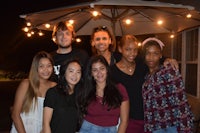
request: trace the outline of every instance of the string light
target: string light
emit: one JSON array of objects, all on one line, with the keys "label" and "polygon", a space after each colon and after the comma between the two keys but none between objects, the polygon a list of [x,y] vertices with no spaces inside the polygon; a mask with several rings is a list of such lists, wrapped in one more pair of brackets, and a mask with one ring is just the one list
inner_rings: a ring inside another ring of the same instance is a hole
[{"label": "string light", "polygon": [[158,25],[162,25],[163,23],[163,21],[162,20],[158,20],[157,23]]},{"label": "string light", "polygon": [[45,34],[43,32],[39,31],[38,34],[39,36],[43,36]]},{"label": "string light", "polygon": [[24,27],[23,30],[24,32],[28,32],[29,30],[29,28],[28,27]]},{"label": "string light", "polygon": [[27,33],[27,37],[31,37],[33,35],[31,33]]},{"label": "string light", "polygon": [[47,23],[46,25],[45,23],[45,27],[48,29],[49,29],[51,25]]},{"label": "string light", "polygon": [[[33,35],[35,30],[30,32],[29,31],[33,29],[33,27],[30,26],[32,25],[31,22],[27,21],[26,24],[28,26],[23,28],[22,30],[25,32],[27,32],[27,36],[30,37],[32,36],[30,35]],[[92,10],[91,12],[94,17],[96,17],[102,14],[100,12],[96,10]],[[127,19],[125,19],[124,22],[126,25],[131,25],[129,24],[133,23],[133,20],[129,18]],[[41,31],[39,31],[39,33],[37,28],[34,28],[37,31],[39,36],[43,36],[45,34]],[[75,24],[74,23],[74,21],[75,20],[72,19],[68,20],[68,24],[71,25]],[[159,25],[162,25],[163,23],[163,19],[162,21],[161,19],[157,21],[158,26]],[[52,26],[51,25],[47,23],[43,25],[46,26],[44,27],[48,29]],[[191,18],[192,16],[192,14],[188,13],[187,15],[186,13],[186,18]],[[81,40],[82,39],[78,38],[77,37],[76,42],[81,42]],[[176,35],[172,34],[171,33],[170,38],[174,38],[174,36]],[[140,43],[137,44],[140,45]]]},{"label": "string light", "polygon": [[132,23],[132,20],[130,19],[126,19],[125,22],[128,26],[129,25]]},{"label": "string light", "polygon": [[31,23],[29,22],[26,23],[27,26],[31,26]]},{"label": "string light", "polygon": [[191,18],[192,16],[189,12],[186,16],[186,18]]},{"label": "string light", "polygon": [[93,12],[92,10],[92,15],[95,17],[99,16],[101,14],[99,12],[94,10]]},{"label": "string light", "polygon": [[76,38],[76,42],[79,43],[82,41],[80,38]]},{"label": "string light", "polygon": [[33,31],[29,32],[33,35],[36,33]]},{"label": "string light", "polygon": [[142,45],[141,42],[138,42],[138,46],[140,47]]},{"label": "string light", "polygon": [[174,38],[174,34],[172,34],[171,33],[170,38]]},{"label": "string light", "polygon": [[74,24],[74,20],[70,19],[68,22],[72,25]]}]

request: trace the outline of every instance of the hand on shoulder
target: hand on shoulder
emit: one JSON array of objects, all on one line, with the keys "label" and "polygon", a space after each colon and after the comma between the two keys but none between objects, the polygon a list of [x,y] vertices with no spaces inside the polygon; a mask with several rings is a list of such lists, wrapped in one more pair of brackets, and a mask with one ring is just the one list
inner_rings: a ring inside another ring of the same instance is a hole
[{"label": "hand on shoulder", "polygon": [[172,58],[167,58],[163,61],[165,62],[163,64],[166,68],[168,64],[170,64],[174,70],[179,70],[179,66],[177,60]]}]

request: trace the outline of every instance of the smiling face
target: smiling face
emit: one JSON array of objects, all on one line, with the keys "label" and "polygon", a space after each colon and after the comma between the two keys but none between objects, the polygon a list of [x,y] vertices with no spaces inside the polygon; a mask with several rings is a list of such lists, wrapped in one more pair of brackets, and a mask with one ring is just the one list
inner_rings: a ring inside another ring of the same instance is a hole
[{"label": "smiling face", "polygon": [[59,29],[56,34],[56,42],[60,48],[67,48],[71,47],[72,39],[72,32],[71,31],[66,29],[67,30],[63,30]]},{"label": "smiling face", "polygon": [[122,61],[127,63],[130,64],[128,63],[133,63],[135,59],[138,54],[138,42],[136,37],[132,35],[124,35],[121,39],[119,44],[118,45],[118,49],[121,54],[122,54],[122,58],[121,59]]},{"label": "smiling face", "polygon": [[126,42],[126,43],[122,45],[124,46],[119,47],[119,51],[122,55],[122,59],[126,61],[127,62],[133,62],[135,59],[138,53],[138,45],[134,42]]},{"label": "smiling face", "polygon": [[108,33],[107,32],[102,30],[103,31],[98,31],[94,33],[93,39],[92,42],[92,47],[93,45],[96,49],[98,53],[100,53],[104,52],[109,51],[109,46],[111,43],[111,39]]},{"label": "smiling face", "polygon": [[68,83],[68,84],[71,88],[75,88],[73,87],[80,81],[82,73],[81,72],[81,66],[76,62],[71,62],[68,66],[65,72],[65,78]]},{"label": "smiling face", "polygon": [[91,72],[93,77],[97,84],[104,83],[106,83],[107,74],[107,70],[105,65],[102,63],[98,61],[98,62],[92,64],[92,68]]},{"label": "smiling face", "polygon": [[53,71],[53,66],[51,62],[48,58],[42,58],[39,60],[38,71],[38,75],[40,79],[49,79]]}]

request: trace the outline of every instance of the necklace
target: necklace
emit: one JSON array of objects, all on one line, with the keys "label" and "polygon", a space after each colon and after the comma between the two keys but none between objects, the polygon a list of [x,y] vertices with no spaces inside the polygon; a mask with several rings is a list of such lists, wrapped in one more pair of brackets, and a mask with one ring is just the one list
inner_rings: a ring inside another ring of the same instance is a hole
[{"label": "necklace", "polygon": [[133,73],[135,69],[135,63],[129,65],[124,63],[120,63],[122,64],[119,64],[119,68],[121,68],[121,70],[128,74],[133,74]]},{"label": "necklace", "polygon": [[134,72],[133,71],[134,68],[130,68],[132,67],[128,68],[129,73],[130,72]]},{"label": "necklace", "polygon": [[127,66],[125,67],[126,69],[129,73],[133,73],[133,72],[135,69],[135,65],[131,66]]}]

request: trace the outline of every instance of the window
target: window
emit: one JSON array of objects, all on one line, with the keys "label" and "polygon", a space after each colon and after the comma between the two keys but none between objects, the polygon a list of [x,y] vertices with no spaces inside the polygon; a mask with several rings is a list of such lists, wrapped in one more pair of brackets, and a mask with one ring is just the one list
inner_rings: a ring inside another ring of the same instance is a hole
[{"label": "window", "polygon": [[194,96],[199,97],[200,93],[199,95],[200,90],[199,83],[196,81],[200,81],[197,79],[200,79],[200,74],[198,74],[200,69],[200,61],[198,61],[200,50],[199,46],[200,40],[199,34],[200,32],[199,30],[200,28],[196,28],[186,31],[181,32],[183,33],[179,33],[174,41],[173,50],[173,58],[177,59],[178,60],[182,76],[185,83],[186,91],[188,93]]}]

